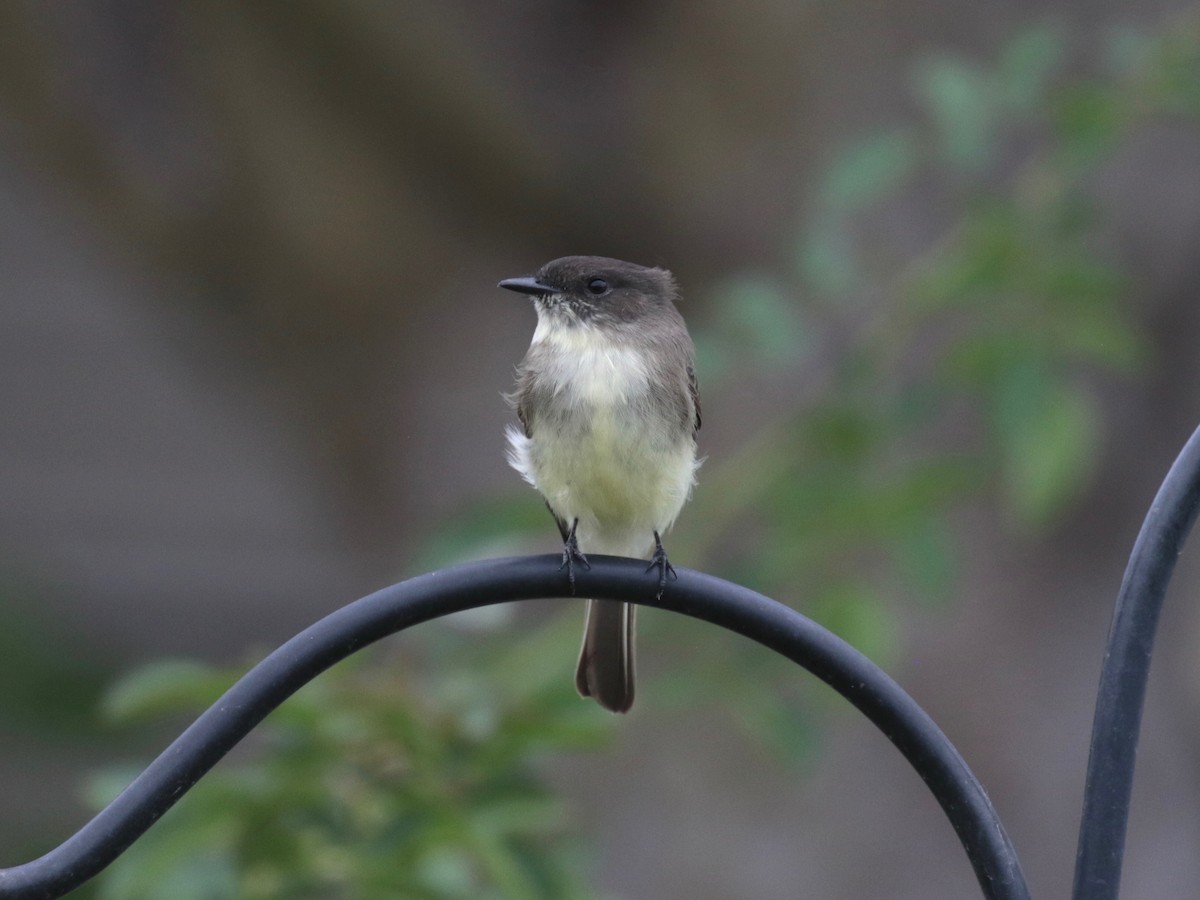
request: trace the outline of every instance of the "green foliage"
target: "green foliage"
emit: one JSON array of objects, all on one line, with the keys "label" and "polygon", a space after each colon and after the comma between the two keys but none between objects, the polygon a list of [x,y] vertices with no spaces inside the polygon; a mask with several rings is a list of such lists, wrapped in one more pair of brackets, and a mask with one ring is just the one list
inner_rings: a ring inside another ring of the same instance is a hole
[{"label": "green foliage", "polygon": [[[967,502],[991,501],[1014,530],[1050,528],[1087,485],[1104,425],[1091,389],[1098,375],[1135,373],[1146,352],[1126,302],[1126,277],[1102,240],[1089,189],[1105,163],[1151,117],[1200,114],[1200,35],[1185,27],[1150,36],[1122,32],[1113,42],[1108,71],[1087,81],[1063,76],[1067,49],[1055,29],[1037,28],[1015,36],[989,65],[947,56],[929,57],[913,74],[920,119],[849,146],[831,166],[780,269],[737,273],[716,289],[709,323],[694,320],[704,390],[717,394],[732,382],[769,392],[774,417],[733,450],[707,460],[695,499],[671,543],[672,554],[791,602],[885,663],[903,646],[896,620],[906,603],[945,603],[952,593],[961,550],[956,522]],[[569,676],[579,608],[572,603],[568,615],[495,634],[492,620],[475,618],[473,632],[432,625],[411,639],[438,663],[419,676],[373,660],[331,671],[290,701],[259,730],[255,761],[223,764],[104,877],[105,900],[151,897],[583,897],[565,812],[543,787],[535,762],[543,756],[596,745],[608,720],[572,695]],[[715,697],[737,724],[784,759],[803,763],[818,743],[815,694],[789,667],[724,635],[672,619],[672,640],[660,640],[667,616],[643,616],[645,652],[668,662],[668,674],[642,691],[641,704],[687,705]],[[515,534],[553,534],[532,491],[470,509],[430,541],[428,563],[493,553]],[[107,710],[124,720],[198,709],[215,697],[230,675],[166,663],[114,689]],[[916,178],[943,204],[916,232],[933,236],[919,253],[891,251],[872,226],[903,203]]]},{"label": "green foliage", "polygon": [[699,367],[713,378],[720,379],[729,373],[732,366],[750,365],[754,369],[773,368],[791,365],[803,357],[809,343],[802,312],[793,305],[783,285],[763,275],[749,275],[728,281],[721,291],[725,301],[715,312],[715,318],[710,328],[695,335]]},{"label": "green foliage", "polygon": [[4,661],[0,674],[4,687],[0,694],[0,716],[11,733],[22,731],[34,737],[68,738],[87,733],[100,690],[108,668],[71,630],[58,627],[42,606],[38,596],[40,589],[5,572],[0,572],[0,660]]},{"label": "green foliage", "polygon": [[[994,497],[1019,529],[1051,524],[1087,484],[1102,427],[1090,385],[1097,372],[1134,372],[1145,353],[1125,302],[1125,279],[1100,240],[1086,181],[1152,111],[1179,107],[1158,92],[1165,81],[1181,93],[1186,78],[1164,78],[1165,58],[1190,58],[1173,40],[1152,41],[1124,54],[1138,62],[1104,81],[1065,81],[1058,76],[1066,50],[1055,31],[1039,27],[1013,37],[992,66],[947,56],[930,56],[915,69],[914,89],[925,110],[921,124],[869,137],[844,151],[816,196],[794,272],[773,278],[792,307],[803,312],[811,345],[839,341],[838,360],[816,359],[811,378],[820,386],[779,410],[781,419],[731,458],[710,461],[690,519],[703,520],[694,556],[720,559],[741,533],[755,533],[744,560],[724,560],[770,594],[789,599],[862,646],[886,652],[887,611],[905,594],[936,602],[951,590],[958,548],[952,523],[957,509],[971,497]],[[916,259],[870,267],[862,261],[879,256],[861,245],[865,222],[898,201],[916,175],[941,177],[956,207],[937,237]],[[731,370],[775,358],[720,330]],[[760,343],[767,344],[790,327],[782,316],[760,322]],[[735,301],[727,292],[715,299],[722,310]],[[851,296],[871,298],[870,305],[843,302]]]},{"label": "green foliage", "polygon": [[933,141],[944,161],[954,169],[963,172],[977,172],[988,163],[997,147],[996,134],[998,126],[991,79],[975,65],[952,57],[938,56],[925,60],[918,68],[915,79],[915,87],[926,107],[934,129]]},{"label": "green foliage", "polygon": [[1051,79],[1059,67],[1065,52],[1057,30],[1046,26],[1036,26],[1017,34],[1002,50],[998,60],[995,75],[998,97],[1003,106],[1017,114],[1035,115],[1051,84]]},{"label": "green foliage", "polygon": [[848,148],[832,166],[825,179],[823,201],[829,209],[843,213],[853,212],[868,206],[883,194],[903,183],[912,173],[919,159],[916,137],[910,131],[895,131],[865,140],[855,146]]},{"label": "green foliage", "polygon": [[[99,896],[104,900],[147,898],[285,897],[384,898],[586,897],[575,881],[576,855],[565,829],[565,811],[538,778],[537,762],[548,753],[595,745],[603,735],[571,694],[565,679],[526,672],[519,699],[483,684],[449,681],[415,691],[394,667],[372,660],[343,665],[294,696],[256,731],[253,760],[219,765],[189,796],[106,872]],[[188,663],[170,662],[138,672],[112,689],[105,710],[122,724],[204,709],[219,698],[236,676]],[[113,797],[130,775],[124,771],[97,778],[91,794],[98,805]],[[512,658],[491,658],[498,671],[512,667]]]}]

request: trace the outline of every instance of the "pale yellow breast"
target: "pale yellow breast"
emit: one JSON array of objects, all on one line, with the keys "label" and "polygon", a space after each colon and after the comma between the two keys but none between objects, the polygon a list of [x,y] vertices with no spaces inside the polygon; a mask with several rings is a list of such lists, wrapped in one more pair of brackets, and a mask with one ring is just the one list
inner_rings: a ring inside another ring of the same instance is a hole
[{"label": "pale yellow breast", "polygon": [[569,522],[579,518],[579,545],[586,551],[642,556],[653,543],[653,532],[665,532],[686,500],[695,474],[695,447],[690,435],[681,435],[678,441],[664,445],[662,423],[629,415],[630,404],[649,391],[649,361],[637,350],[617,345],[585,329],[540,324],[533,340],[553,343],[557,352],[540,373],[554,385],[555,400],[586,416],[587,428],[539,430],[527,449],[527,474],[547,499],[554,510]]}]

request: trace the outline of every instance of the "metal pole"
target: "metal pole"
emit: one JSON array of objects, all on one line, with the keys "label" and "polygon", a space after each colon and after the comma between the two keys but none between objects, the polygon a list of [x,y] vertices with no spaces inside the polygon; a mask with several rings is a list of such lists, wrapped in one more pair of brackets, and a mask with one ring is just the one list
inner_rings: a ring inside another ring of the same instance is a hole
[{"label": "metal pole", "polygon": [[1159,614],[1178,555],[1200,509],[1200,429],[1196,430],[1176,459],[1155,498],[1136,541],[1119,592],[1102,669],[1094,719],[1075,870],[1073,900],[1114,900],[1118,897],[1128,815],[1144,699]]}]

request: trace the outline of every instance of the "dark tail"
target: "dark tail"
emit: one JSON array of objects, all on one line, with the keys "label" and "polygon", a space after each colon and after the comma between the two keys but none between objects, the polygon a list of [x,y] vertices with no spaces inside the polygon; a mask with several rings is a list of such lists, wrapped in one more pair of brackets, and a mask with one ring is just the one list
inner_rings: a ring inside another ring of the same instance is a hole
[{"label": "dark tail", "polygon": [[622,713],[629,710],[634,700],[634,677],[635,667],[634,648],[635,606],[624,602],[601,600],[588,600],[584,636],[576,676],[576,688],[582,696],[593,698],[603,707],[613,712]]}]

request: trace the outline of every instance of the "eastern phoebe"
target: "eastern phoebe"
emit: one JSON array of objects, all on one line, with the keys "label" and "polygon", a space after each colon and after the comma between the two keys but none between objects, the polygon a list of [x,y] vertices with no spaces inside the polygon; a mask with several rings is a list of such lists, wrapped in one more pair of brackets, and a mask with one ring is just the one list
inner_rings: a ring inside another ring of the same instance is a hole
[{"label": "eastern phoebe", "polygon": [[[503,280],[498,286],[532,297],[538,320],[530,348],[519,366],[516,391],[510,395],[522,427],[507,429],[509,463],[542,494],[564,541],[563,561],[574,590],[574,565],[588,566],[584,552],[651,559],[649,570],[658,567],[660,596],[672,569],[660,541],[689,496],[697,467],[695,436],[701,422],[692,340],[673,302],[679,295],[671,272],[604,257],[571,256],[549,262],[534,275]],[[576,677],[577,690],[612,712],[627,712],[634,699],[634,606],[621,602],[588,599],[585,629]]]}]

